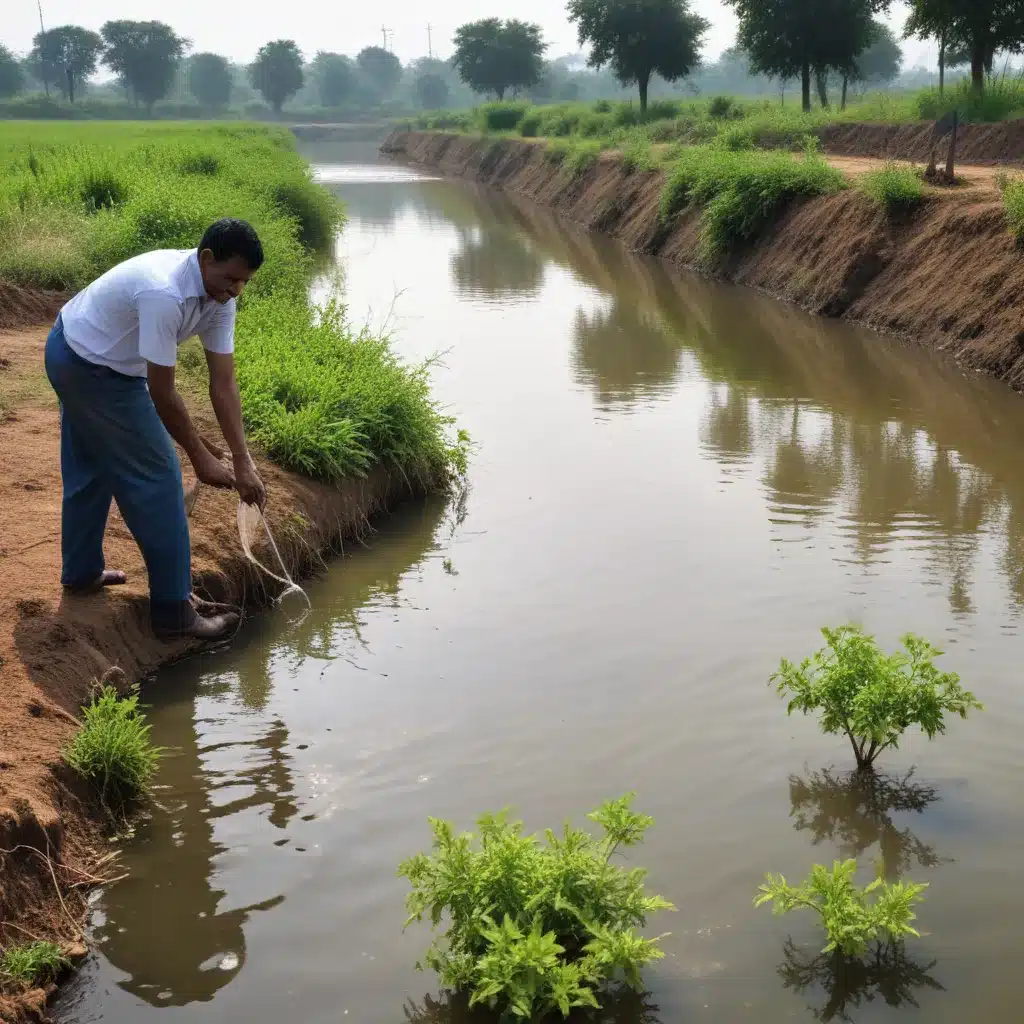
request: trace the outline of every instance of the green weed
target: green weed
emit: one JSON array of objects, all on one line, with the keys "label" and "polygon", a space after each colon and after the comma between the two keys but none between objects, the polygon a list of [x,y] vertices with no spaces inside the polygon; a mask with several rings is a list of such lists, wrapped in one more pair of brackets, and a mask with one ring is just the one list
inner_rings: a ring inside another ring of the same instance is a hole
[{"label": "green weed", "polygon": [[870,769],[878,756],[886,749],[896,749],[905,730],[916,724],[930,740],[945,731],[945,714],[950,713],[966,718],[969,711],[984,709],[971,692],[964,689],[956,673],[942,673],[934,666],[934,659],[942,653],[920,638],[908,633],[903,639],[903,649],[889,655],[880,650],[873,637],[850,625],[832,629],[821,629],[827,645],[797,666],[785,658],[771,680],[780,695],[789,697],[787,712],[820,713],[821,730],[827,734],[845,734],[851,743],[859,769]]},{"label": "green weed", "polygon": [[914,908],[923,898],[921,894],[929,886],[908,881],[888,883],[879,878],[864,887],[857,886],[854,880],[857,868],[856,860],[843,861],[834,861],[831,872],[821,865],[814,865],[809,877],[799,886],[790,886],[782,875],[768,874],[754,901],[756,907],[772,902],[774,915],[782,915],[794,909],[810,909],[819,915],[829,940],[822,953],[830,953],[837,950],[846,956],[861,956],[867,951],[869,944],[883,936],[897,943],[908,935],[920,937],[911,924],[916,918]]},{"label": "green weed", "polygon": [[630,171],[650,171],[655,169],[659,163],[658,158],[650,141],[642,136],[635,136],[621,148],[623,166]]},{"label": "green weed", "polygon": [[83,724],[64,753],[64,758],[71,768],[96,787],[104,803],[111,806],[124,804],[146,793],[161,753],[149,738],[150,729],[143,712],[139,709],[137,693],[121,698],[114,687],[105,685],[83,710]]},{"label": "green weed", "polygon": [[786,153],[753,151],[736,152],[713,146],[685,148],[670,168],[661,199],[661,215],[666,222],[692,203],[702,208],[701,255],[711,261],[741,244],[752,240],[778,213],[785,202],[796,197],[835,193],[848,186],[844,175],[817,157],[798,159]]},{"label": "green weed", "polygon": [[889,163],[884,168],[866,173],[857,180],[857,187],[883,208],[891,215],[906,213],[922,203],[925,199],[926,189],[921,179],[913,169]]},{"label": "green weed", "polygon": [[0,955],[0,980],[11,985],[27,987],[40,985],[55,981],[71,966],[70,961],[57,944],[47,941],[36,941],[28,944],[9,946]]},{"label": "green weed", "polygon": [[1001,191],[1008,225],[1015,238],[1020,242],[1024,237],[1024,178],[1011,176],[1004,172],[1000,174],[997,182]]},{"label": "green weed", "polygon": [[478,108],[478,116],[481,128],[486,132],[502,132],[513,131],[518,127],[530,104],[510,102],[508,103],[493,103],[485,104]]},{"label": "green weed", "polygon": [[672,906],[659,897],[645,894],[643,869],[625,870],[610,862],[619,848],[637,845],[654,820],[631,809],[632,794],[604,804],[587,816],[604,829],[601,839],[565,824],[561,837],[547,829],[543,843],[534,835],[523,835],[522,822],[510,821],[505,814],[486,814],[478,820],[479,837],[471,833],[456,834],[452,823],[430,818],[433,835],[432,853],[416,855],[401,864],[398,873],[413,886],[406,900],[410,923],[428,917],[436,930],[445,915],[450,923],[444,936],[435,940],[419,966],[436,970],[444,987],[470,992],[470,1005],[482,1004],[525,1020],[537,1020],[553,1009],[567,1017],[573,1007],[597,1007],[601,986],[619,972],[632,987],[640,988],[642,967],[663,956],[655,941],[635,934],[650,914]]}]

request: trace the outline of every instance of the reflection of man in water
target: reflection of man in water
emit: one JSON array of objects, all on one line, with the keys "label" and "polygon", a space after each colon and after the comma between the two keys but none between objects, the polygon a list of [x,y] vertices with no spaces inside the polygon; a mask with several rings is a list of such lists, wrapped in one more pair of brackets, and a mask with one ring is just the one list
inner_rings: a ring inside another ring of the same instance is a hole
[{"label": "reflection of man in water", "polygon": [[[246,960],[244,927],[251,912],[271,908],[284,901],[282,895],[226,911],[218,911],[228,893],[213,886],[217,860],[227,848],[213,839],[214,821],[246,810],[269,805],[268,821],[284,829],[297,812],[290,767],[284,750],[289,734],[281,721],[272,722],[263,737],[230,745],[236,750],[254,747],[254,753],[244,754],[243,767],[222,776],[204,766],[194,726],[190,720],[173,737],[186,740],[166,761],[161,780],[175,795],[168,806],[156,805],[135,849],[126,851],[130,877],[110,888],[104,901],[108,922],[98,930],[105,957],[128,976],[118,986],[154,1006],[182,1006],[194,1001],[207,1001],[234,978]],[[216,806],[209,796],[236,787],[247,796]],[[191,715],[194,706],[190,700],[180,706],[181,713]]]}]

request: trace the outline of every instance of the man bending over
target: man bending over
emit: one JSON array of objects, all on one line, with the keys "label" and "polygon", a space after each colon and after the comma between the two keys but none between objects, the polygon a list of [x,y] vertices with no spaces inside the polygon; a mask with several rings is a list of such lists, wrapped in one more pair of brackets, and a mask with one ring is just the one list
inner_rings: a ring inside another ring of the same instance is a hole
[{"label": "man bending over", "polygon": [[[142,552],[148,572],[152,626],[162,640],[187,636],[211,641],[225,636],[238,623],[235,614],[200,615],[192,601],[190,542],[179,461],[171,438],[185,451],[200,482],[217,487],[235,487],[243,501],[263,507],[267,495],[246,447],[233,355],[236,300],[263,260],[262,246],[253,228],[243,220],[223,219],[208,227],[197,249],[153,251],[134,257],[108,271],[65,304],[46,341],[46,372],[61,404],[62,534],[62,584],[73,592],[90,592],[127,581],[124,572],[105,569],[102,542],[112,497]],[[232,456],[231,468],[220,460],[220,451],[200,437],[174,384],[177,347],[197,334],[206,352],[211,404]]]}]

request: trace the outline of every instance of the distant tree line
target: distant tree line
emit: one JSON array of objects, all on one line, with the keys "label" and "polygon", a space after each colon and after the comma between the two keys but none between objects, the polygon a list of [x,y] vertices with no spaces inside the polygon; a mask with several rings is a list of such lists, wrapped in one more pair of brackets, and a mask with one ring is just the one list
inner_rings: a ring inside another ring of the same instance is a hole
[{"label": "distant tree line", "polygon": [[[373,109],[394,102],[435,110],[454,102],[464,106],[478,96],[526,97],[538,102],[612,97],[631,88],[645,112],[649,97],[681,81],[691,92],[785,92],[789,82],[799,83],[803,107],[809,110],[814,91],[823,107],[831,103],[831,89],[838,88],[844,105],[850,88],[887,84],[898,77],[903,56],[897,38],[879,18],[894,0],[726,0],[740,18],[737,42],[714,62],[702,63],[701,48],[709,23],[692,11],[692,0],[568,0],[567,12],[586,55],[548,60],[540,26],[516,19],[485,18],[458,27],[451,60],[421,59],[405,67],[386,49],[371,45],[353,57],[321,50],[307,63],[294,40],[267,41],[246,68],[212,52],[187,55],[192,43],[161,21],[107,21],[98,33],[72,24],[37,33],[30,53],[21,60],[0,45],[0,97],[8,97],[35,86],[74,103],[101,65],[109,70],[134,103],[150,108],[171,96],[183,103],[190,97],[211,112],[254,103],[257,95],[277,114],[286,106]],[[948,68],[970,65],[972,88],[982,93],[997,53],[1024,53],[1024,0],[908,0],[910,11],[904,35],[936,40],[939,50],[938,85],[942,90]],[[94,95],[109,87],[93,86]]]}]

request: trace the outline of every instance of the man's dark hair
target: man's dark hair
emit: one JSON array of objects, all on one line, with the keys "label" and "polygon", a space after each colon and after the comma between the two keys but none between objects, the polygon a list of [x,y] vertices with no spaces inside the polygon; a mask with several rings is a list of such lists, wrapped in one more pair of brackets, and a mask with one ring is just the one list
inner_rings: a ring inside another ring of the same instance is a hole
[{"label": "man's dark hair", "polygon": [[264,258],[263,248],[257,233],[249,223],[243,220],[232,218],[224,218],[215,222],[206,229],[198,248],[199,253],[209,248],[217,262],[222,262],[237,256],[243,260],[250,271],[256,271],[262,265]]}]

